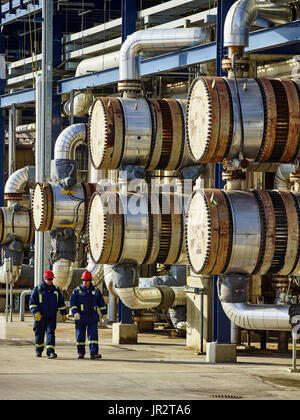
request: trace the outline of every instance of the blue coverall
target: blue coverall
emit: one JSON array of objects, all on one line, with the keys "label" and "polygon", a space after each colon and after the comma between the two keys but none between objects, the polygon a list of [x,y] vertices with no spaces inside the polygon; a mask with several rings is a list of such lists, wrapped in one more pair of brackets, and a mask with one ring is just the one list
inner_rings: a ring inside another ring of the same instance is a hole
[{"label": "blue coverall", "polygon": [[29,305],[30,310],[33,315],[39,311],[42,317],[40,321],[34,321],[34,325],[33,330],[35,334],[35,338],[36,354],[42,354],[45,345],[44,341],[45,333],[47,334],[46,347],[46,354],[48,356],[55,351],[55,335],[57,311],[60,310],[62,315],[66,315],[67,313],[64,299],[59,289],[53,284],[49,286],[43,282],[35,287],[30,298]]},{"label": "blue coverall", "polygon": [[86,331],[87,333],[90,354],[91,356],[98,354],[99,350],[98,341],[98,326],[99,316],[97,308],[99,308],[103,317],[107,312],[106,305],[103,297],[101,291],[91,284],[88,288],[82,285],[74,289],[70,301],[70,305],[73,316],[78,312],[80,315],[80,319],[75,321],[77,351],[79,355],[85,355],[85,349]]}]

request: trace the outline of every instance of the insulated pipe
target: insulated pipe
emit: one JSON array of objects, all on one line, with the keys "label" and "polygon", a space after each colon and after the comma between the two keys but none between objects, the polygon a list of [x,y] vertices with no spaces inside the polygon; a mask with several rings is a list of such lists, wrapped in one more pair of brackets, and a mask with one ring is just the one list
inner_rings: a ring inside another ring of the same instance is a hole
[{"label": "insulated pipe", "polygon": [[75,151],[76,147],[80,144],[85,144],[86,140],[86,124],[82,123],[74,124],[64,129],[58,137],[55,144],[54,153],[54,159],[62,159],[75,160]]},{"label": "insulated pipe", "polygon": [[291,330],[289,310],[290,306],[288,305],[258,305],[247,303],[247,289],[248,277],[235,274],[224,276],[219,276],[217,288],[218,290],[218,294],[222,307],[225,313],[232,322],[242,328],[252,330],[270,330],[287,331]]},{"label": "insulated pipe", "polygon": [[[6,284],[7,272],[7,259],[5,259],[3,264],[0,267],[0,284]],[[12,283],[16,283],[16,282],[19,278],[21,274],[21,266],[12,265]]]},{"label": "insulated pipe", "polygon": [[277,190],[289,191],[291,189],[290,174],[294,172],[295,170],[295,165],[291,164],[285,164],[278,166],[278,167],[275,174],[274,183],[274,189]]},{"label": "insulated pipe", "polygon": [[208,37],[206,28],[191,28],[185,29],[182,28],[178,29],[151,29],[138,31],[127,37],[121,48],[120,53],[119,76],[119,81],[140,80],[140,69],[139,60],[137,57],[141,52],[149,50],[166,50],[177,49],[189,46],[193,46],[202,42],[206,42]]},{"label": "insulated pipe", "polygon": [[[95,72],[102,71],[111,68],[117,67],[119,65],[119,61],[120,51],[115,52],[111,53],[90,58],[84,60],[79,63],[76,70],[75,77],[77,77]],[[73,103],[73,116],[77,117],[81,117],[87,114],[91,105],[93,101],[93,96],[92,89],[86,89],[82,92],[80,91],[75,93]],[[63,106],[63,112],[67,115],[71,115],[71,100],[68,100]]]},{"label": "insulated pipe", "polygon": [[171,307],[186,305],[186,292],[181,288],[175,288],[164,286],[141,288],[137,285],[139,281],[136,267],[126,267],[119,265],[105,265],[104,277],[107,285],[109,281],[113,281],[113,289],[118,295],[122,302],[128,307],[132,309],[150,309],[159,308],[163,310],[167,310]]},{"label": "insulated pipe", "polygon": [[[8,179],[5,185],[4,194],[7,195],[19,195],[21,199],[26,187],[32,187],[35,182],[35,166],[27,166],[20,169],[13,173]],[[4,197],[6,198],[12,198],[11,197]]]},{"label": "insulated pipe", "polygon": [[226,17],[224,27],[224,47],[249,47],[249,37],[250,27],[258,18],[262,18],[273,24],[283,24],[292,21],[293,18],[291,6],[287,5],[280,5],[273,2],[270,2],[258,0],[240,0],[232,5]]}]

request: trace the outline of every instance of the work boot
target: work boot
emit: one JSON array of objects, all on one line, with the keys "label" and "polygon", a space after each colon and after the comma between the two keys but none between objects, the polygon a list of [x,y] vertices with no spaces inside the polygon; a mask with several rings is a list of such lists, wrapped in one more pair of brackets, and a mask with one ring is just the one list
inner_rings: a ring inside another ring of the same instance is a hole
[{"label": "work boot", "polygon": [[78,357],[78,359],[84,359],[84,355],[83,354],[79,354]]},{"label": "work boot", "polygon": [[42,357],[42,353],[36,353],[36,357]]},{"label": "work boot", "polygon": [[96,360],[97,359],[101,359],[102,357],[102,355],[100,354],[92,354],[94,355],[90,355],[90,359]]},{"label": "work boot", "polygon": [[57,358],[57,354],[54,352],[53,352],[47,355],[48,360],[49,359],[53,359]]}]

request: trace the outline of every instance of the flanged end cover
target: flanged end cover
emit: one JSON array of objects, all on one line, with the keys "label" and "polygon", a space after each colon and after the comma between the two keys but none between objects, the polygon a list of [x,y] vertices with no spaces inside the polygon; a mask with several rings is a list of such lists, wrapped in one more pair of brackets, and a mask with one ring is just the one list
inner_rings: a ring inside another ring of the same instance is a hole
[{"label": "flanged end cover", "polygon": [[111,242],[110,231],[107,232],[107,215],[106,217],[107,210],[105,206],[105,202],[101,193],[96,193],[92,196],[89,210],[88,223],[89,245],[89,250],[92,260],[97,264],[105,260],[105,256],[109,256],[110,251],[111,247]]},{"label": "flanged end cover", "polygon": [[123,243],[123,220],[122,211],[120,208],[120,202],[118,193],[114,192],[97,192],[92,195],[89,211],[88,220],[89,252],[93,261],[98,264],[108,264],[117,263],[119,259]]},{"label": "flanged end cover", "polygon": [[208,201],[203,191],[199,190],[195,190],[192,196],[188,207],[186,229],[185,235],[186,237],[186,246],[189,262],[194,272],[198,273],[202,273],[206,266],[207,266],[209,254],[211,249],[211,218]]},{"label": "flanged end cover", "polygon": [[122,157],[124,132],[123,127],[123,115],[121,105],[118,99],[109,97],[105,98],[97,98],[93,103],[89,121],[88,140],[89,150],[92,164],[97,169],[114,169],[118,168]]},{"label": "flanged end cover", "polygon": [[35,184],[34,188],[32,204],[32,210],[33,220],[34,226],[37,231],[48,231],[51,227],[53,219],[53,197],[51,185],[43,182],[39,182]]},{"label": "flanged end cover", "polygon": [[230,243],[231,233],[229,211],[225,196],[221,190],[215,189],[206,189],[202,190],[195,190],[192,195],[187,210],[187,219],[185,229],[185,241],[188,259],[193,271],[198,274],[220,274],[224,272],[227,266],[231,248]]},{"label": "flanged end cover", "polygon": [[215,119],[219,109],[218,102],[218,97],[216,89],[213,89],[206,79],[202,78],[198,78],[194,82],[191,87],[188,101],[187,112],[187,142],[189,151],[193,160],[198,163],[202,162],[208,151],[208,149],[212,140],[215,146],[217,143],[217,139],[212,138],[213,131],[212,130],[212,126],[216,123]]}]

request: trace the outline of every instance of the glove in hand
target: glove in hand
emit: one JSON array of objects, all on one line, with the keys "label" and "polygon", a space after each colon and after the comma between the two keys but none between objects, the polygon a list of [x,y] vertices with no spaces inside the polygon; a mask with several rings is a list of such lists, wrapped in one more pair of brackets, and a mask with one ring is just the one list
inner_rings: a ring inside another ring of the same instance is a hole
[{"label": "glove in hand", "polygon": [[67,319],[67,315],[65,314],[63,315],[62,316],[62,322],[65,323]]},{"label": "glove in hand", "polygon": [[34,316],[36,322],[37,320],[37,322],[40,321],[42,318],[41,313],[40,312],[36,312]]},{"label": "glove in hand", "polygon": [[80,320],[80,315],[77,311],[77,314],[76,312],[74,316],[75,320]]}]

